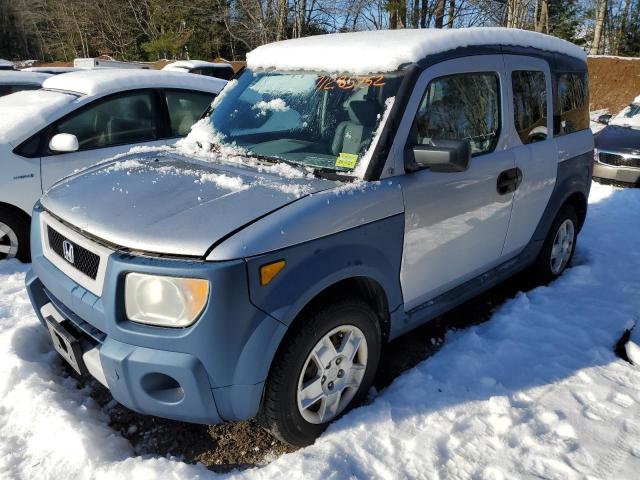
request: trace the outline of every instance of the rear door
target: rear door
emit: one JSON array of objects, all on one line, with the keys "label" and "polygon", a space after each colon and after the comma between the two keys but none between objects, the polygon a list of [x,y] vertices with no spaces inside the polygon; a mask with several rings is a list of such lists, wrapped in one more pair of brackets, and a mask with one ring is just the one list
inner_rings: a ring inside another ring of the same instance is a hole
[{"label": "rear door", "polygon": [[515,164],[513,154],[505,148],[505,133],[503,129],[507,99],[505,85],[504,64],[500,55],[482,55],[443,62],[426,70],[418,80],[414,94],[421,95],[416,109],[413,96],[397,135],[405,128],[409,128],[405,149],[439,139],[470,140],[473,156],[467,171],[451,173],[438,173],[427,169],[397,177],[401,183],[405,202],[405,241],[400,275],[405,307],[410,310],[484,272],[501,262],[503,246],[508,227],[512,207],[513,191],[499,191],[498,182],[503,172],[513,171]]},{"label": "rear door", "polygon": [[169,119],[169,131],[168,135],[172,138],[179,138],[187,135],[192,127],[202,116],[214,100],[216,95],[212,93],[186,90],[172,89],[168,89],[163,91],[163,97],[167,107]]},{"label": "rear door", "polygon": [[558,160],[558,148],[553,136],[553,120],[552,87],[549,67],[546,61],[529,57],[504,55],[509,102],[505,130],[510,132],[511,150],[515,156],[516,166],[521,173],[522,181],[515,193],[513,211],[503,252],[504,256],[514,256],[530,241],[546,207],[555,185]]},{"label": "rear door", "polygon": [[[41,163],[43,191],[49,188],[55,182],[79,169],[86,168],[97,162],[128,151],[135,145],[158,145],[167,143],[163,138],[164,127],[161,105],[156,92],[152,90],[137,90],[111,96],[97,100],[55,122],[46,132]],[[79,143],[79,150],[71,153],[58,153],[51,151],[48,147],[51,138],[58,133],[68,133],[76,136]]]}]

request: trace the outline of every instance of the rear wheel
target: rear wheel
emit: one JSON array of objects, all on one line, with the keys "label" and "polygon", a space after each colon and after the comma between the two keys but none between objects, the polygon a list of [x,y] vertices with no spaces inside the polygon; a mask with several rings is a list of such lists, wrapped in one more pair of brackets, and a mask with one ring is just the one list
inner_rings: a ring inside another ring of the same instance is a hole
[{"label": "rear wheel", "polygon": [[24,218],[10,211],[4,211],[0,210],[0,260],[7,259],[16,258],[24,262],[30,261],[29,234],[29,224]]},{"label": "rear wheel", "polygon": [[337,302],[301,319],[297,329],[284,345],[274,362],[267,384],[259,421],[275,436],[292,445],[303,446],[310,444],[323,432],[330,422],[338,418],[361,400],[366,394],[376,373],[381,349],[381,335],[377,315],[366,303],[359,299],[355,298]]},{"label": "rear wheel", "polygon": [[576,212],[573,206],[566,204],[562,208],[556,217],[550,229],[541,251],[534,265],[534,270],[541,282],[549,282],[560,276],[569,265],[574,255],[577,237],[578,225]]}]

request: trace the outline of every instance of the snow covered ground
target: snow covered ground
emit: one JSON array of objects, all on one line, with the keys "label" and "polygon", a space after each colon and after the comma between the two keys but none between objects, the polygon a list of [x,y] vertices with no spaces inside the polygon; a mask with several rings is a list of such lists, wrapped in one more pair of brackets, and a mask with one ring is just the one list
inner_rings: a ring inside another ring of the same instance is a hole
[{"label": "snow covered ground", "polygon": [[[486,323],[447,335],[444,347],[438,353],[399,377],[370,404],[355,410],[333,425],[313,446],[280,457],[265,466],[227,475],[234,477],[370,478],[509,479],[517,478],[576,479],[638,478],[640,467],[640,369],[614,356],[613,346],[634,320],[640,322],[640,257],[639,190],[623,190],[593,184],[588,219],[580,237],[573,267],[550,286],[537,288],[504,303]],[[200,466],[183,464],[179,459],[136,456],[128,442],[108,426],[108,416],[63,371],[43,328],[37,323],[22,285],[27,267],[13,261],[0,263],[0,478],[72,479],[77,478],[207,478],[217,476]]]}]

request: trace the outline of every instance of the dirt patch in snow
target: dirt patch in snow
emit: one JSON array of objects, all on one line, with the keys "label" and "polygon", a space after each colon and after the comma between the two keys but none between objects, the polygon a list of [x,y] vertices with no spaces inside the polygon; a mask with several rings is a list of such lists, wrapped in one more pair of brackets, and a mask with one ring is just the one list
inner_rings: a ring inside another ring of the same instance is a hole
[{"label": "dirt patch in snow", "polygon": [[588,57],[590,92],[590,110],[606,109],[610,112],[615,114],[630,103],[640,92],[640,58],[603,57]]}]

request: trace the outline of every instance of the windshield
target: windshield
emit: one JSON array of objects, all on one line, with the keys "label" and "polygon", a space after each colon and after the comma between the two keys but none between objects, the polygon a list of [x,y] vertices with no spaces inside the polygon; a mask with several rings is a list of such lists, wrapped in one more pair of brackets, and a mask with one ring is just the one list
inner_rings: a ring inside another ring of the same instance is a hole
[{"label": "windshield", "polygon": [[638,97],[633,102],[614,117],[610,122],[610,124],[622,126],[627,126],[636,128],[640,128],[640,97]]},{"label": "windshield", "polygon": [[256,73],[246,70],[224,94],[209,116],[210,123],[221,142],[240,147],[254,155],[278,159],[305,166],[339,172],[352,172],[368,150],[386,107],[387,101],[396,95],[403,74],[397,73],[361,76],[331,75],[320,73],[285,73],[276,71]]}]

